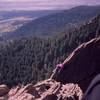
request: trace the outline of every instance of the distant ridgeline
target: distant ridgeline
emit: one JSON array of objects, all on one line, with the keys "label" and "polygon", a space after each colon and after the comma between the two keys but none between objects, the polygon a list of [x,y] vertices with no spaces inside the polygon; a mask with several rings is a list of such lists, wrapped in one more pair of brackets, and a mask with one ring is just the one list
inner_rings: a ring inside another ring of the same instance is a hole
[{"label": "distant ridgeline", "polygon": [[25,24],[18,28],[14,31],[6,33],[5,32],[2,36],[2,38],[6,40],[8,39],[12,39],[21,37],[30,36],[51,36],[64,31],[68,31],[74,27],[76,27],[81,24],[89,20],[95,16],[99,14],[100,14],[100,6],[77,6],[79,7],[75,7],[71,9],[62,11],[57,13],[55,11],[55,14],[51,14],[40,18],[38,18]]},{"label": "distant ridgeline", "polygon": [[22,84],[31,83],[29,82],[35,83],[40,80],[42,80],[49,77],[56,64],[57,64],[63,61],[76,47],[82,43],[90,40],[91,39],[100,35],[100,15],[99,15],[87,23],[78,28],[74,28],[72,31],[63,33],[62,35],[62,33],[56,36],[51,38],[34,37],[20,38],[22,39],[10,40],[9,42],[0,45],[0,84],[5,83],[3,84],[8,84],[9,86],[13,86],[19,83],[24,83]]}]

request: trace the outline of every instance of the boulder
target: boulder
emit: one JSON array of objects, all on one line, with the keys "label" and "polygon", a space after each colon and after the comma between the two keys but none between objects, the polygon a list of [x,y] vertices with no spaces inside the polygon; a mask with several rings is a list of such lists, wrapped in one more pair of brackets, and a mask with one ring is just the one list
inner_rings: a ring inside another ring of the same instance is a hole
[{"label": "boulder", "polygon": [[8,93],[10,89],[5,85],[0,85],[0,97],[1,97],[7,94]]}]

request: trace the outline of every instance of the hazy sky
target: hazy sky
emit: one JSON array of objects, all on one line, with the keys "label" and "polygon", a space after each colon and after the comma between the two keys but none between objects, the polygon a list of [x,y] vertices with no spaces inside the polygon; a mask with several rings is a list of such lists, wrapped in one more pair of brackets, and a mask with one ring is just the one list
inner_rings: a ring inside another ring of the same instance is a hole
[{"label": "hazy sky", "polygon": [[100,4],[100,0],[0,0],[0,7],[1,11],[3,9],[27,9],[25,10],[31,9],[36,10],[51,9],[59,9],[70,8],[68,7],[75,5],[73,6],[78,5],[95,5]]}]

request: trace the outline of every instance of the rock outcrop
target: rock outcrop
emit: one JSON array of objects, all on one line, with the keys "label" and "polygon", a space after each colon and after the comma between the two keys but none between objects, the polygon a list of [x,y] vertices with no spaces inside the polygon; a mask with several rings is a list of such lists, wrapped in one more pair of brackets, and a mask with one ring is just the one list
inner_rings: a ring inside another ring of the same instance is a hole
[{"label": "rock outcrop", "polygon": [[[86,89],[91,81],[96,75],[100,73],[100,38],[96,38],[86,43],[84,43],[74,50],[70,56],[61,64],[59,69],[57,69],[59,73],[57,73],[56,77],[55,76],[52,80],[51,78],[47,80],[40,82],[35,85],[31,84],[29,84],[26,86],[24,86],[20,85],[10,89],[5,85],[1,85],[0,88],[0,100],[81,100],[83,93],[82,90],[87,90]],[[55,74],[52,75],[55,75],[56,73]],[[82,89],[81,91],[81,87]]]},{"label": "rock outcrop", "polygon": [[58,73],[57,76],[54,78],[55,80],[64,84],[71,82],[71,83],[75,83],[79,84],[79,85],[83,90],[84,91],[85,91],[93,78],[99,73],[100,73],[100,38],[96,38],[94,39],[93,39],[90,41],[86,43],[84,43],[74,50],[70,56],[61,64],[63,64],[63,68],[59,71],[59,75]]},{"label": "rock outcrop", "polygon": [[[59,82],[57,82],[53,80],[49,79],[50,80],[47,80],[40,82],[35,85],[30,84],[26,86],[18,86],[14,88],[10,89],[12,90],[9,90],[8,94],[5,90],[6,95],[5,93],[3,96],[1,96],[0,100],[81,100],[83,94],[82,91],[78,85],[76,84],[71,83],[69,84],[64,85]],[[4,88],[4,90],[8,88],[4,87],[3,90]],[[1,90],[0,92],[1,94]]]}]

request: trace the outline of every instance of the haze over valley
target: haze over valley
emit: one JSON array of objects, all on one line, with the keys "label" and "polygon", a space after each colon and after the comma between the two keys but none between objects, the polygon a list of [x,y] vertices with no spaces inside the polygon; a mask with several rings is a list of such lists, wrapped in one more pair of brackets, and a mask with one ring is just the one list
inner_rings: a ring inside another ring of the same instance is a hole
[{"label": "haze over valley", "polygon": [[99,5],[97,6],[80,6],[74,7],[70,9],[64,10],[47,10],[41,11],[43,10],[35,11],[7,11],[1,12],[0,28],[0,32],[1,40],[3,39],[6,40],[18,38],[22,37],[31,36],[39,36],[37,37],[44,36],[54,36],[59,33],[71,30],[74,26],[74,28],[88,21],[97,15],[100,14],[100,7]]},{"label": "haze over valley", "polygon": [[12,11],[14,10],[10,11],[0,11],[0,35],[2,36],[3,33],[11,32],[17,29],[27,23],[40,17],[48,15],[48,14],[57,12],[59,11],[53,10],[54,11],[50,10],[38,11],[30,11],[18,10]]}]

